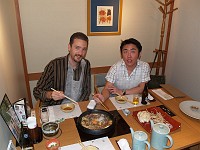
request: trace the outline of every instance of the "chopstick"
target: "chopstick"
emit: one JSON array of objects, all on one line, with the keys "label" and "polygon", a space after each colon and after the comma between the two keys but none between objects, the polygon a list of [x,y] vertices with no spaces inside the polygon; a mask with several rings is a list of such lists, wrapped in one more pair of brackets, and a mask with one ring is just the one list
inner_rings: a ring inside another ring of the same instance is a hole
[{"label": "chopstick", "polygon": [[[99,98],[99,102],[108,112],[109,110],[109,108],[105,106],[101,100]],[[94,93],[91,95],[94,96]]]},{"label": "chopstick", "polygon": [[108,111],[110,110],[103,104],[101,100],[99,100],[100,104]]},{"label": "chopstick", "polygon": [[120,93],[115,93],[116,95],[121,96],[123,95],[118,94]]},{"label": "chopstick", "polygon": [[[63,94],[65,98],[66,98],[73,102],[74,103],[79,104],[77,102],[67,96]],[[50,89],[56,92],[62,94],[60,92],[52,88]]]},{"label": "chopstick", "polygon": [[87,147],[79,140],[78,142],[81,146],[83,148],[86,150],[87,150]]},{"label": "chopstick", "polygon": [[118,93],[114,93],[117,95],[122,97],[123,96],[125,98],[123,99],[132,104],[133,104],[133,102],[127,99],[127,97],[123,95],[121,95]]}]

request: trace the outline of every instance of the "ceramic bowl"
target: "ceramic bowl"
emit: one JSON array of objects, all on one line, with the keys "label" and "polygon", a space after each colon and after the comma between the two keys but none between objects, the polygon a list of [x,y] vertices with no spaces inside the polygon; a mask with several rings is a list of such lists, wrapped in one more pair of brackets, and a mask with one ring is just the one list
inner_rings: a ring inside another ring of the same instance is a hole
[{"label": "ceramic bowl", "polygon": [[59,124],[55,122],[46,122],[48,123],[44,123],[42,126],[42,130],[44,135],[49,137],[53,136],[57,134],[59,130]]},{"label": "ceramic bowl", "polygon": [[121,103],[119,104],[123,104],[127,102],[127,98],[124,96],[116,96],[115,98],[116,102]]},{"label": "ceramic bowl", "polygon": [[47,150],[58,150],[60,145],[60,143],[57,139],[53,138],[49,140],[48,140],[45,145],[46,145]]},{"label": "ceramic bowl", "polygon": [[60,107],[62,111],[67,113],[72,112],[75,108],[75,107],[74,103],[65,103],[67,104],[62,104]]}]

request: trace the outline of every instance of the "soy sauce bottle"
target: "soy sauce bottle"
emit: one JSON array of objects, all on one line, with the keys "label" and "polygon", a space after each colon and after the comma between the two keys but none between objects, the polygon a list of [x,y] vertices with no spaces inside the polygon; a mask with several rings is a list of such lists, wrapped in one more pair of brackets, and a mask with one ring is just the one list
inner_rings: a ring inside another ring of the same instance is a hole
[{"label": "soy sauce bottle", "polygon": [[146,100],[148,96],[148,89],[147,84],[145,84],[144,89],[142,93],[142,99],[141,103],[145,105],[147,104]]},{"label": "soy sauce bottle", "polygon": [[34,150],[34,146],[32,140],[31,141],[30,137],[28,133],[28,129],[27,125],[21,123],[21,134],[20,143],[22,150]]}]

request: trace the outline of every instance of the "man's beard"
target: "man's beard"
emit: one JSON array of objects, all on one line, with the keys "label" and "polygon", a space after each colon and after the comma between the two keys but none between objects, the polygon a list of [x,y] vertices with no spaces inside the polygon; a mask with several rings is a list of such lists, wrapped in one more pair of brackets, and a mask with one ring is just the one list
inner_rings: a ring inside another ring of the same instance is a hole
[{"label": "man's beard", "polygon": [[[84,58],[80,55],[78,55],[76,54],[73,59],[73,60],[78,63]],[[78,60],[75,58],[78,57]]]}]

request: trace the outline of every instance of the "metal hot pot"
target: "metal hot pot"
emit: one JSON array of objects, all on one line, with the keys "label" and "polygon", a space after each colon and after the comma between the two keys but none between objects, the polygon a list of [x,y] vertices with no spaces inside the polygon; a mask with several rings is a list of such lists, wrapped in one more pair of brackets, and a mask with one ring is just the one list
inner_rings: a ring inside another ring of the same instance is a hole
[{"label": "metal hot pot", "polygon": [[[96,110],[89,110],[82,113],[78,118],[76,124],[77,122],[77,128],[83,132],[87,134],[96,135],[100,135],[108,133],[114,130],[115,124],[115,120],[114,116],[110,113],[106,111],[102,110],[94,109]],[[94,127],[97,126],[97,128]],[[101,126],[102,124],[102,128]]]}]

